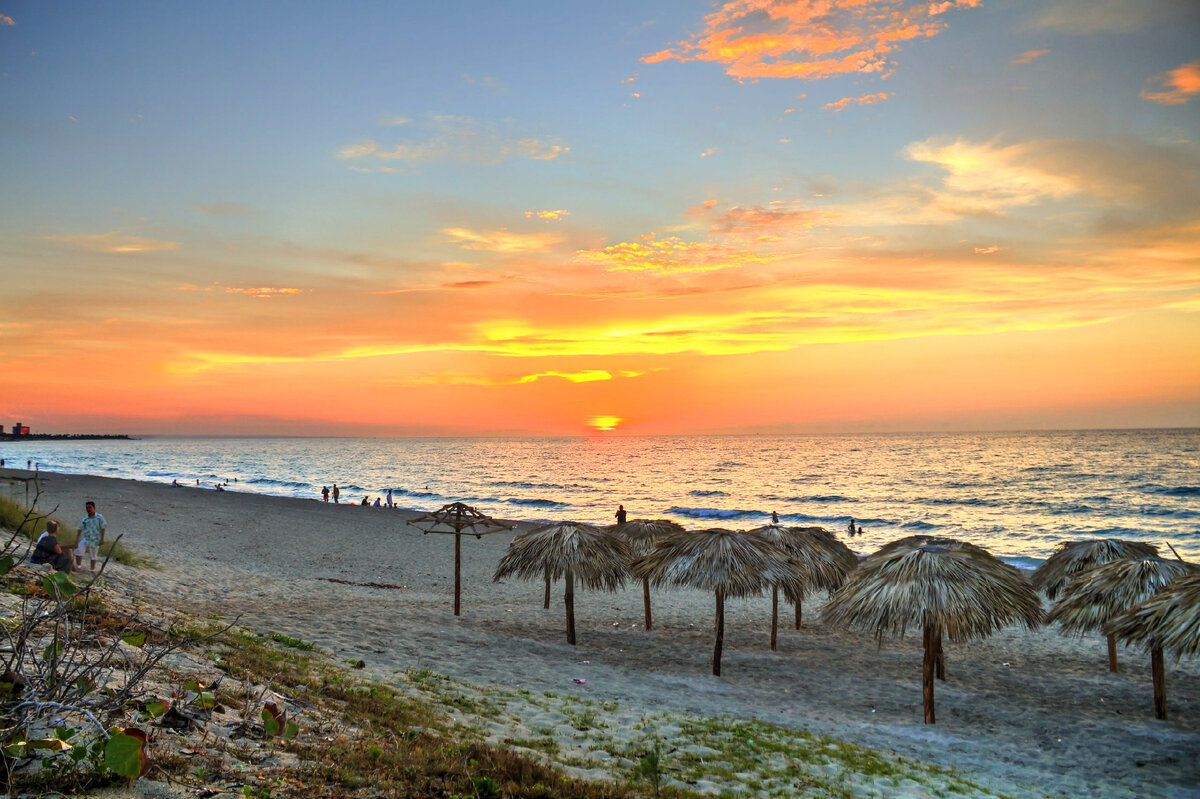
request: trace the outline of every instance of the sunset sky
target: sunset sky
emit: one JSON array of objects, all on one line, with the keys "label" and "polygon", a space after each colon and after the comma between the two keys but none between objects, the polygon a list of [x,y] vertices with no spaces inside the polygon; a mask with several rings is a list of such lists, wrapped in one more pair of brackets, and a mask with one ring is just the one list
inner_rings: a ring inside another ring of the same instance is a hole
[{"label": "sunset sky", "polygon": [[1200,425],[1200,2],[1180,0],[670,2],[204,2],[0,2],[0,422],[51,432],[421,435],[955,430]]}]

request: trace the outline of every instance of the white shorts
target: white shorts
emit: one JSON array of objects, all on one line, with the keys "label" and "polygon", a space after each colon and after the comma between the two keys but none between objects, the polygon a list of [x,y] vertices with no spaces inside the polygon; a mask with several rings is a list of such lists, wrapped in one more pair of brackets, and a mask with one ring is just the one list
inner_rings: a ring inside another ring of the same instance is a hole
[{"label": "white shorts", "polygon": [[81,559],[86,558],[92,561],[98,560],[98,546],[88,544],[83,541],[79,541],[75,548],[75,556]]}]

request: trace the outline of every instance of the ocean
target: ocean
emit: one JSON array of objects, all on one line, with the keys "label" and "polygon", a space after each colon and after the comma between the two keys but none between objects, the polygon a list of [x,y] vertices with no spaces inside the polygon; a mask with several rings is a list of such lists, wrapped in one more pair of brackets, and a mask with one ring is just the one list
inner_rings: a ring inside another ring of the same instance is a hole
[{"label": "ocean", "polygon": [[1123,537],[1163,545],[1168,541],[1187,559],[1200,559],[1200,429],[931,434],[690,436],[645,437],[382,439],[310,438],[146,438],[138,440],[0,442],[0,454],[10,467],[24,468],[28,459],[48,471],[117,477],[211,489],[226,480],[232,490],[319,500],[320,488],[338,483],[343,503],[383,496],[389,487],[400,506],[429,510],[458,499],[502,518],[611,523],[618,504],[624,504],[631,518],[668,518],[690,527],[753,527],[766,523],[774,510],[784,524],[819,525],[842,533],[852,517],[866,534],[846,542],[865,553],[894,538],[917,533],[951,536],[971,541],[1020,566],[1034,567],[1061,541],[1084,537]]}]

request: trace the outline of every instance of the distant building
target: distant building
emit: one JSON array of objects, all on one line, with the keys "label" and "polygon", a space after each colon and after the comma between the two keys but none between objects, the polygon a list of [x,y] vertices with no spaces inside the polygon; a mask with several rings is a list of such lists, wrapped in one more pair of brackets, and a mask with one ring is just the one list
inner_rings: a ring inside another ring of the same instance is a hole
[{"label": "distant building", "polygon": [[12,435],[17,436],[30,435],[30,428],[18,422],[12,426]]}]

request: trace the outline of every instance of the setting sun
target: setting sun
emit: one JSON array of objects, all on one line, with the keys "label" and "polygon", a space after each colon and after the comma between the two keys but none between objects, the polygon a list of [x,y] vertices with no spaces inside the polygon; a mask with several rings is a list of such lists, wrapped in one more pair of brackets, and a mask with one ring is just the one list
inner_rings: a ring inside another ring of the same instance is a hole
[{"label": "setting sun", "polygon": [[623,421],[620,417],[612,416],[597,416],[590,419],[588,423],[590,426],[599,431],[611,431],[616,429],[619,424]]}]

